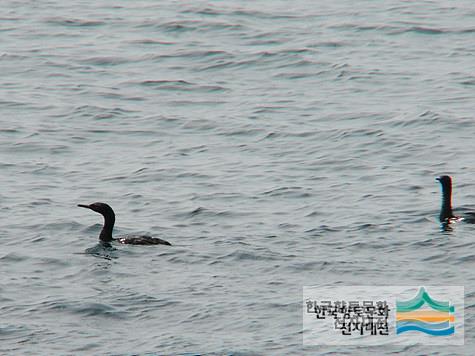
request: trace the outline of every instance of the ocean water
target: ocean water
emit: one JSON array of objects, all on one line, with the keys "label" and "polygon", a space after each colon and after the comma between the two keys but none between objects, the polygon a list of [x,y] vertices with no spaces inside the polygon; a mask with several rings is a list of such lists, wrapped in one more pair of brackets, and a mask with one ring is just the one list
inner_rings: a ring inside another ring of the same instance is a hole
[{"label": "ocean water", "polygon": [[[0,16],[0,353],[6,355],[154,354],[311,355],[472,354],[475,341],[475,225],[458,223],[452,231],[441,232],[437,220],[441,191],[434,178],[442,173],[454,176],[454,206],[465,209],[475,208],[474,141],[475,61],[474,1],[301,1],[200,1],[188,3],[173,1],[5,1]],[[337,346],[306,347],[302,343],[302,287],[306,285],[463,285],[465,289],[465,346],[437,347],[424,345],[359,347]],[[75,205],[104,201],[116,209],[116,234],[145,233],[169,240],[174,246],[115,246],[115,250],[103,251],[96,245],[103,218]]]}]

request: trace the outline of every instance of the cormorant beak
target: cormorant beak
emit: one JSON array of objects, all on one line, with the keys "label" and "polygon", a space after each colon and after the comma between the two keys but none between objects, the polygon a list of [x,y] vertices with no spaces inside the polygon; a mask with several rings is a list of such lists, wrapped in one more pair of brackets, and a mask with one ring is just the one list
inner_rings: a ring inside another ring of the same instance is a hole
[{"label": "cormorant beak", "polygon": [[88,205],[79,204],[76,206],[90,209],[92,208]]},{"label": "cormorant beak", "polygon": [[437,177],[434,179],[440,182],[441,178],[439,177]]}]

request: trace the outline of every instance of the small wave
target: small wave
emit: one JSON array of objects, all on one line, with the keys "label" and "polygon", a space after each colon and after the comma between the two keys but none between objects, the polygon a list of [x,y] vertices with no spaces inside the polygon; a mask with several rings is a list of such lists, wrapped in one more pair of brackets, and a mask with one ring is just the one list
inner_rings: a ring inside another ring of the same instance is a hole
[{"label": "small wave", "polygon": [[[17,61],[26,60],[30,57],[26,56],[17,54],[8,53],[4,53],[0,55],[0,59],[3,60],[10,60]],[[7,84],[5,83],[1,84],[3,85]]]},{"label": "small wave", "polygon": [[79,61],[82,63],[91,65],[104,66],[113,66],[122,64],[127,63],[128,63],[132,60],[130,58],[114,56],[97,56],[99,57],[94,57],[86,58]]},{"label": "small wave", "polygon": [[147,86],[159,87],[164,86],[183,86],[185,87],[193,85],[193,84],[187,81],[183,80],[148,80],[140,82],[139,83],[140,85]]},{"label": "small wave", "polygon": [[348,42],[340,41],[321,41],[323,42],[318,42],[312,45],[311,47],[313,48],[317,47],[322,47],[337,48],[345,46],[349,44]]},{"label": "small wave", "polygon": [[137,84],[141,86],[148,87],[152,88],[156,90],[178,91],[182,91],[193,92],[193,91],[200,92],[221,92],[228,91],[228,89],[222,86],[216,85],[204,85],[192,83],[184,80],[145,80],[147,81],[135,82],[136,83],[130,82],[127,84]]},{"label": "small wave", "polygon": [[256,136],[263,133],[263,129],[257,128],[243,128],[241,129],[237,129],[229,131],[221,132],[217,133],[220,135],[229,136],[238,136],[251,137]]},{"label": "small wave", "polygon": [[[4,129],[0,129],[0,133],[13,134],[20,133],[20,130],[12,128],[2,128]],[[4,104],[6,103],[2,103],[0,104]]]},{"label": "small wave", "polygon": [[391,33],[393,34],[414,33],[428,35],[438,35],[446,33],[451,31],[436,28],[432,28],[420,26],[411,26],[411,27],[393,30]]},{"label": "small wave", "polygon": [[107,245],[100,243],[90,248],[88,248],[83,252],[87,255],[90,255],[108,260],[117,259],[118,257],[118,250],[110,245]]},{"label": "small wave", "polygon": [[145,21],[138,25],[139,28],[148,27],[153,28],[160,31],[171,33],[179,33],[195,31],[204,32],[220,30],[226,29],[227,30],[240,30],[245,26],[237,23],[232,23],[216,21],[213,22],[200,20],[181,20],[171,21],[163,23],[158,22],[155,20],[148,20],[150,21]]},{"label": "small wave", "polygon": [[[456,258],[455,264],[460,264],[462,263],[464,264],[468,262],[472,263],[475,262],[475,254],[471,254],[469,255]],[[451,258],[446,258],[449,259]]]},{"label": "small wave", "polygon": [[106,23],[105,22],[97,20],[81,19],[70,18],[58,17],[50,17],[45,20],[45,23],[70,27],[88,27],[104,25]]},{"label": "small wave", "polygon": [[226,69],[236,69],[242,67],[252,67],[260,64],[260,61],[257,59],[246,59],[242,60],[231,60],[221,61],[218,63],[214,63],[208,64],[208,63],[202,66],[197,68],[198,71],[206,71]]},{"label": "small wave", "polygon": [[[0,326],[0,336],[2,339],[2,344],[0,347],[0,352],[6,351],[3,349],[2,351],[3,342],[6,342],[10,340],[16,341],[17,346],[19,346],[18,350],[20,354],[22,340],[20,341],[23,337],[26,340],[30,340],[32,332],[30,328],[24,325],[14,325],[3,322]],[[15,351],[15,348],[10,348],[9,350],[10,352]]]},{"label": "small wave", "polygon": [[218,217],[227,216],[231,215],[231,212],[227,211],[218,211],[218,212],[207,209],[202,207],[199,207],[185,214],[186,216],[191,217],[201,216],[210,217]]},{"label": "small wave", "polygon": [[329,26],[328,28],[332,29],[343,30],[363,32],[366,31],[378,31],[383,32],[394,31],[398,29],[399,27],[393,25],[383,24],[372,24],[362,25],[358,23],[340,23],[338,24]]},{"label": "small wave", "polygon": [[277,187],[279,188],[271,189],[260,194],[273,197],[278,197],[283,196],[295,198],[307,198],[312,196],[312,195],[309,188],[299,187]]},{"label": "small wave", "polygon": [[203,131],[213,130],[216,129],[217,125],[216,123],[210,120],[204,119],[191,119],[181,126],[186,129],[190,129],[194,130]]},{"label": "small wave", "polygon": [[29,259],[29,257],[24,255],[22,255],[12,252],[13,253],[9,253],[0,257],[0,261],[4,262],[2,263],[15,262],[21,262]]},{"label": "small wave", "polygon": [[461,82],[462,85],[473,86],[475,86],[475,78],[469,78],[471,79],[467,79]]},{"label": "small wave", "polygon": [[300,15],[293,15],[286,11],[276,12],[268,11],[270,12],[259,11],[255,9],[250,10],[244,9],[240,9],[238,10],[234,10],[229,13],[230,16],[235,16],[262,19],[283,20],[287,20],[303,18],[307,16],[306,14]]},{"label": "small wave", "polygon": [[89,317],[92,316],[102,316],[117,319],[122,319],[125,317],[125,313],[117,310],[117,309],[109,305],[104,304],[100,303],[84,303],[73,307],[72,310],[74,313]]},{"label": "small wave", "polygon": [[314,131],[301,131],[297,132],[278,132],[280,133],[275,132],[271,132],[266,134],[260,141],[269,139],[273,139],[282,137],[289,138],[303,138],[314,137],[318,135],[319,134]]},{"label": "small wave", "polygon": [[329,225],[321,225],[320,227],[311,229],[304,232],[311,234],[313,236],[322,236],[328,233],[340,232],[342,230],[341,229],[328,226]]},{"label": "small wave", "polygon": [[132,40],[128,42],[134,44],[153,45],[172,45],[176,43],[174,42],[169,41],[165,41],[150,39],[141,39],[137,40]]},{"label": "small wave", "polygon": [[326,267],[329,263],[325,261],[306,261],[304,262],[299,262],[287,263],[285,268],[301,272],[308,271],[318,271],[322,272]]},{"label": "small wave", "polygon": [[281,256],[275,255],[267,251],[253,251],[237,250],[228,254],[218,257],[217,259],[225,261],[233,260],[236,261],[246,261],[244,260],[254,261],[258,260],[263,261],[268,260],[266,261],[271,261],[281,260]]}]

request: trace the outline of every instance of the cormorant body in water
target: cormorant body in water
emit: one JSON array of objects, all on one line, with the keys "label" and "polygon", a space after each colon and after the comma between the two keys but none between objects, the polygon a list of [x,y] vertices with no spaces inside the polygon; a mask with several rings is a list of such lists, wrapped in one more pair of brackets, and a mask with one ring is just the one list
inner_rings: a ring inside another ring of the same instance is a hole
[{"label": "cormorant body in water", "polygon": [[78,204],[79,207],[87,208],[92,210],[103,215],[104,219],[104,225],[100,233],[99,238],[102,243],[106,244],[110,244],[110,242],[115,241],[123,244],[146,245],[156,245],[160,244],[167,245],[171,245],[169,242],[162,239],[148,236],[140,235],[129,235],[117,238],[112,238],[112,233],[115,221],[115,215],[113,210],[108,204],[97,202],[89,205]]},{"label": "cormorant body in water", "polygon": [[453,214],[452,203],[452,180],[450,176],[445,175],[435,178],[441,183],[442,191],[442,202],[441,209],[439,217],[440,223],[446,226],[452,222],[463,221],[469,223],[475,223],[475,212],[467,212],[462,216],[457,216]]}]

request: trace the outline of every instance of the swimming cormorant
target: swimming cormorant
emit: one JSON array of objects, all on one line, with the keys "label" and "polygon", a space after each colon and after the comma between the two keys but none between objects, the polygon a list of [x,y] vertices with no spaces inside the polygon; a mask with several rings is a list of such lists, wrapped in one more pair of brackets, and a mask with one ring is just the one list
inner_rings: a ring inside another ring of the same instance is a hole
[{"label": "swimming cormorant", "polygon": [[452,181],[451,177],[447,175],[445,175],[435,178],[441,183],[442,191],[442,202],[440,214],[439,219],[441,223],[447,225],[451,223],[451,222],[462,221],[469,223],[475,223],[475,212],[465,212],[463,216],[457,216],[453,214],[452,203]]},{"label": "swimming cormorant", "polygon": [[160,244],[167,245],[171,245],[169,242],[162,239],[148,236],[140,235],[128,235],[113,239],[112,235],[112,231],[114,226],[115,220],[115,215],[113,210],[108,204],[97,202],[89,205],[78,204],[79,207],[87,208],[92,210],[103,215],[104,219],[104,225],[100,233],[99,238],[102,243],[108,244],[113,241],[116,241],[123,244],[146,245],[155,245]]}]

